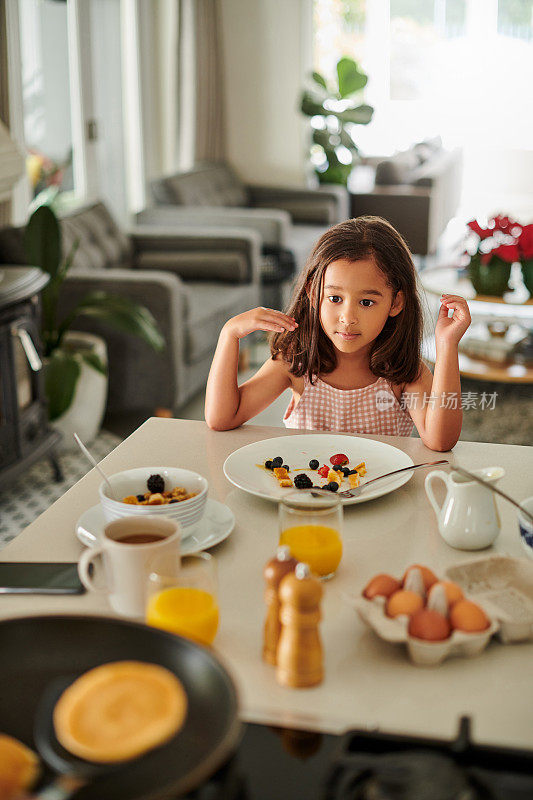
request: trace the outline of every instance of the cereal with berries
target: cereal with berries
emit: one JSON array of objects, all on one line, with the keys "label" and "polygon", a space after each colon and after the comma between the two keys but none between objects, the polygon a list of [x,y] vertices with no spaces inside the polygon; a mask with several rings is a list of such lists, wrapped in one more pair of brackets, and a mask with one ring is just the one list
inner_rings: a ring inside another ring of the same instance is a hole
[{"label": "cereal with berries", "polygon": [[189,492],[183,487],[175,487],[165,491],[165,482],[163,477],[157,473],[149,477],[147,481],[147,492],[134,495],[127,496],[122,499],[123,503],[134,505],[156,506],[180,502],[191,499],[197,495],[197,492]]},{"label": "cereal with berries", "polygon": [[[324,489],[335,492],[341,488],[356,488],[359,484],[360,478],[367,474],[365,462],[360,462],[356,467],[350,468],[348,455],[338,453],[331,456],[329,465],[325,464],[321,467],[318,459],[311,459],[306,470],[314,472],[326,482],[319,482],[317,477],[315,481],[305,472],[299,472],[291,479],[290,473],[291,469],[284,461],[283,456],[276,456],[275,458],[266,460],[264,464],[258,466],[272,472],[281,488],[288,488],[293,486],[297,489]],[[342,485],[345,480],[349,486]]]}]

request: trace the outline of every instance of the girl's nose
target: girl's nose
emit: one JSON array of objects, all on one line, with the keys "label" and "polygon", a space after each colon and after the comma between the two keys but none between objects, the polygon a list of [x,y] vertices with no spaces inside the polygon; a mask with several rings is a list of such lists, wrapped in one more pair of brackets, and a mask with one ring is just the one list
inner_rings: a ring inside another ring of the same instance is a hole
[{"label": "girl's nose", "polygon": [[357,306],[353,306],[351,305],[345,305],[341,313],[340,318],[340,323],[348,325],[353,324],[357,324]]}]

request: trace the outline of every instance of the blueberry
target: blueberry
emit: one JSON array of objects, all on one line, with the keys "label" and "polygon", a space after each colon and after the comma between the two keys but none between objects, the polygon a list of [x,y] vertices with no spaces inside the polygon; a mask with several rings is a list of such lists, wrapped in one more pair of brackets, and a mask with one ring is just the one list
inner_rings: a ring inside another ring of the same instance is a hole
[{"label": "blueberry", "polygon": [[334,465],[332,468],[334,471],[343,472],[343,467],[340,465]]},{"label": "blueberry", "polygon": [[285,464],[284,466],[283,464],[283,468],[288,471],[290,470],[290,469],[289,465]]},{"label": "blueberry", "polygon": [[275,457],[272,461],[274,467],[281,467],[283,463],[283,458],[279,456],[277,457]]},{"label": "blueberry", "polygon": [[143,502],[145,499],[144,494],[138,494],[136,497],[139,502]]},{"label": "blueberry", "polygon": [[342,468],[342,472],[345,478],[346,477],[350,474],[350,469],[345,467]]},{"label": "blueberry", "polygon": [[315,459],[313,459],[309,461],[309,468],[313,470],[314,470],[318,469],[319,465],[319,461]]},{"label": "blueberry", "polygon": [[333,481],[328,483],[326,488],[333,492],[334,492],[338,491],[339,485],[339,484]]},{"label": "blueberry", "polygon": [[266,469],[272,470],[274,466],[273,462],[271,460],[267,460],[264,465]]},{"label": "blueberry", "polygon": [[175,498],[171,499],[170,498],[169,504],[180,502]]},{"label": "blueberry", "polygon": [[350,475],[356,474],[357,472],[357,470],[353,469],[351,470],[349,470],[347,474]]}]

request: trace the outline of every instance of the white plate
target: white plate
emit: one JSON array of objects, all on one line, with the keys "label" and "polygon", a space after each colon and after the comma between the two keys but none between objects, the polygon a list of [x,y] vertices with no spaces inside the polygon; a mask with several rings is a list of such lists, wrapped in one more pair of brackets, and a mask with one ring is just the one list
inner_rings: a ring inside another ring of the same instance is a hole
[{"label": "white plate", "polygon": [[[390,445],[381,442],[354,436],[327,434],[307,434],[272,438],[250,444],[235,451],[226,459],[223,469],[226,477],[236,486],[254,495],[277,502],[289,491],[280,487],[272,473],[255,465],[264,465],[265,461],[279,456],[283,456],[283,463],[289,465],[292,477],[301,472],[308,474],[315,484],[321,484],[325,481],[307,467],[311,459],[318,459],[321,468],[324,464],[330,465],[330,456],[340,453],[347,455],[351,466],[355,466],[363,461],[366,463],[367,475],[361,479],[361,486],[368,480],[396,469],[413,465],[412,459],[402,451]],[[366,502],[393,491],[405,484],[413,476],[411,471],[383,480],[354,498],[342,498],[344,505]],[[341,490],[350,488],[346,480]]]},{"label": "white plate", "polygon": [[[225,540],[234,528],[235,520],[233,513],[226,505],[212,499],[207,499],[205,513],[193,532],[185,537],[181,543],[181,554],[186,555],[199,552],[207,549]],[[88,547],[94,547],[100,539],[106,524],[100,504],[96,504],[83,513],[76,524],[75,532],[79,540]]]}]

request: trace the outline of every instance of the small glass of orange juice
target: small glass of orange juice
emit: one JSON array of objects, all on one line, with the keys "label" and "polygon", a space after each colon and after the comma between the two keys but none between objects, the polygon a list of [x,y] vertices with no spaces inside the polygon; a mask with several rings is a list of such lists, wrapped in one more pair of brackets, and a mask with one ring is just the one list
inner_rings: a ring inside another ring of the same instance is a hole
[{"label": "small glass of orange juice", "polygon": [[146,623],[205,645],[211,645],[218,630],[219,616],[217,593],[216,567],[214,558],[204,552],[181,557],[181,562],[176,565],[156,566],[148,575],[146,609]]},{"label": "small glass of orange juice", "polygon": [[312,573],[324,581],[333,577],[342,557],[342,500],[334,494],[316,493],[300,490],[286,495],[279,503],[279,515],[280,545],[288,545],[293,557],[308,564]]}]

